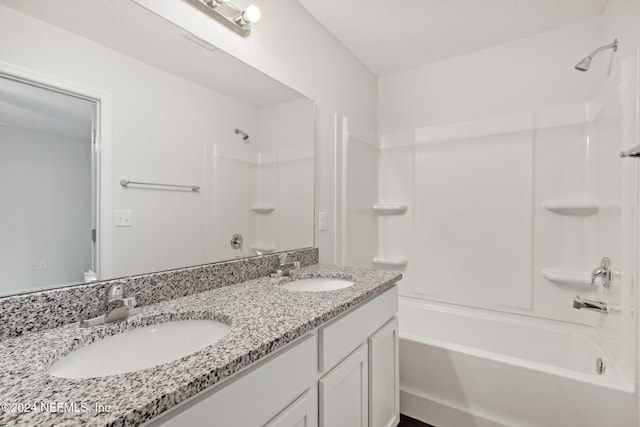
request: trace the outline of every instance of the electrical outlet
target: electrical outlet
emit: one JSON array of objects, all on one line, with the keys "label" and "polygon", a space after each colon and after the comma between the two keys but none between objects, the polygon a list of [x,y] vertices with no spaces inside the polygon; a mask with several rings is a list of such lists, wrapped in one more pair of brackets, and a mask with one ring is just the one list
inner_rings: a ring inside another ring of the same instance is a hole
[{"label": "electrical outlet", "polygon": [[114,227],[132,227],[132,212],[129,210],[118,210],[120,211],[115,211],[114,216]]},{"label": "electrical outlet", "polygon": [[31,265],[31,270],[33,271],[37,271],[38,269],[38,264],[36,262],[32,262]]},{"label": "electrical outlet", "polygon": [[46,261],[40,261],[39,265],[39,269],[41,270],[45,270],[47,268],[47,264]]}]

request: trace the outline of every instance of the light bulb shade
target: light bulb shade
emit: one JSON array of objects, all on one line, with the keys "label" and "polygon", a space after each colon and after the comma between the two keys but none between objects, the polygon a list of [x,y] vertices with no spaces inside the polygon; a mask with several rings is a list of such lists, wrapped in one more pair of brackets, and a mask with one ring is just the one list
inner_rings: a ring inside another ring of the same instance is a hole
[{"label": "light bulb shade", "polygon": [[250,23],[254,23],[259,21],[261,17],[261,13],[260,9],[256,6],[255,5],[251,5],[247,7],[247,8],[242,14],[242,19],[247,22]]}]

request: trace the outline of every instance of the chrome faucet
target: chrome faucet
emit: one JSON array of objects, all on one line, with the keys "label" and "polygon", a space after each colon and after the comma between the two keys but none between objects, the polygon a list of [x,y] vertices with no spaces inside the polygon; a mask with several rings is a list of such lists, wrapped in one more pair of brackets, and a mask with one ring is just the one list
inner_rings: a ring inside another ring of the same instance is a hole
[{"label": "chrome faucet", "polygon": [[107,311],[103,314],[93,318],[83,320],[79,323],[81,327],[87,327],[121,321],[140,313],[142,309],[136,306],[136,301],[135,297],[124,297],[124,282],[116,282],[109,285],[106,290],[106,298]]},{"label": "chrome faucet", "polygon": [[300,262],[296,261],[287,263],[286,260],[288,254],[284,253],[285,254],[280,254],[279,259],[280,264],[275,270],[271,272],[270,277],[275,278],[281,277],[290,276],[291,271],[294,271],[300,268]]},{"label": "chrome faucet", "polygon": [[601,265],[592,271],[591,278],[591,285],[595,286],[595,282],[597,278],[600,278],[602,283],[603,287],[608,289],[611,286],[612,272],[610,264],[610,261],[608,257],[604,257],[601,261]]},{"label": "chrome faucet", "polygon": [[585,309],[603,313],[608,313],[610,310],[610,308],[606,302],[591,300],[583,298],[579,296],[576,296],[573,301],[573,309]]}]

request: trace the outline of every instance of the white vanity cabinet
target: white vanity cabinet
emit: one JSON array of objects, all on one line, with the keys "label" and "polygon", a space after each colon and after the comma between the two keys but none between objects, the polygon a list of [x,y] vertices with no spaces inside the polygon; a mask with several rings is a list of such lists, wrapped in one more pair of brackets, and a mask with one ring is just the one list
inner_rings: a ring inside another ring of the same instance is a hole
[{"label": "white vanity cabinet", "polygon": [[291,427],[382,427],[395,426],[399,421],[398,355],[397,288],[393,287],[382,294],[333,320],[238,374],[186,401],[162,415],[148,422],[146,426],[180,427],[184,426]]},{"label": "white vanity cabinet", "polygon": [[365,304],[320,328],[318,334],[319,362],[319,372],[322,376],[319,381],[319,427],[385,427],[398,425],[399,421],[398,321],[396,315],[398,308],[398,291],[394,287]]}]

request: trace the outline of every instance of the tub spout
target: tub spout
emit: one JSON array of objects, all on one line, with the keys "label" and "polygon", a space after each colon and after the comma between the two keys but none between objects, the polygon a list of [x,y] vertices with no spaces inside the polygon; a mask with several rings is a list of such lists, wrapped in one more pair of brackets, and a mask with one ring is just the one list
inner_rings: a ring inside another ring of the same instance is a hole
[{"label": "tub spout", "polygon": [[573,301],[573,309],[585,309],[605,313],[609,312],[608,306],[606,302],[591,300],[583,298],[579,296],[576,296]]}]

